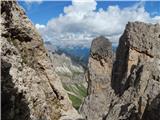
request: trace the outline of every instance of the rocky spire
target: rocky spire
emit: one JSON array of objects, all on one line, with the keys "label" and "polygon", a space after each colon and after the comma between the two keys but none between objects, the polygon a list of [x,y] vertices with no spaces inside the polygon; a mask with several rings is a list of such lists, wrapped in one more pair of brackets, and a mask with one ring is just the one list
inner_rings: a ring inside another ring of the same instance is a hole
[{"label": "rocky spire", "polygon": [[[112,62],[112,56],[113,58],[112,51],[112,46],[108,39],[102,36],[95,38],[92,42],[90,53],[89,61],[88,66],[87,80],[88,84],[88,95],[84,103],[81,108],[81,111],[86,119],[89,120],[101,120],[105,114],[108,108],[106,107],[109,103],[111,99],[111,97],[109,97],[112,93],[113,91],[110,89],[110,91],[106,91],[110,88],[111,81]],[[106,98],[108,98],[108,101],[106,101]]]}]

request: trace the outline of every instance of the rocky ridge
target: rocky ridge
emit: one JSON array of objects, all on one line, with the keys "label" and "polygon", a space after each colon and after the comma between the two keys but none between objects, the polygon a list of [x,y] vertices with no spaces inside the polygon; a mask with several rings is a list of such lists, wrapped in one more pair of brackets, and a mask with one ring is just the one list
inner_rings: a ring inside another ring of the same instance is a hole
[{"label": "rocky ridge", "polygon": [[2,120],[37,120],[43,119],[44,120],[56,120],[60,119],[64,120],[69,119],[80,119],[81,117],[74,108],[73,108],[66,92],[63,88],[61,82],[58,77],[54,71],[54,67],[45,48],[43,44],[42,39],[38,33],[35,28],[27,17],[22,9],[21,9],[16,1],[1,1],[1,62],[1,71],[2,94],[1,92],[2,98]]}]

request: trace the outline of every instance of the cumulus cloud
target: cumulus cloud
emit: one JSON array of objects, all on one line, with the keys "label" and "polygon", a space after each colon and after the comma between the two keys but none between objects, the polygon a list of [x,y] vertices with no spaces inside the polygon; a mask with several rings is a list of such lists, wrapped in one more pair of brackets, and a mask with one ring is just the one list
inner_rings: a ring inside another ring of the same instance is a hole
[{"label": "cumulus cloud", "polygon": [[45,28],[45,25],[35,24],[35,26],[37,29],[41,29]]},{"label": "cumulus cloud", "polygon": [[103,35],[108,38],[115,44],[118,44],[118,41],[120,36],[124,30],[125,26],[128,22],[129,21],[140,21],[150,23],[155,23],[159,22],[160,24],[160,16],[156,16],[152,17],[151,16],[145,9],[144,7],[144,3],[138,3],[130,7],[121,8],[117,5],[113,6],[110,6],[105,9],[100,8],[97,12],[96,8],[97,2],[94,0],[73,0],[72,5],[65,7],[64,8],[64,14],[61,14],[59,17],[49,20],[46,26],[37,24],[36,26],[42,35],[45,40],[49,40],[50,41],[55,45],[64,47],[69,45],[74,46],[79,45],[87,47],[89,47],[92,40],[94,38],[100,35]]}]

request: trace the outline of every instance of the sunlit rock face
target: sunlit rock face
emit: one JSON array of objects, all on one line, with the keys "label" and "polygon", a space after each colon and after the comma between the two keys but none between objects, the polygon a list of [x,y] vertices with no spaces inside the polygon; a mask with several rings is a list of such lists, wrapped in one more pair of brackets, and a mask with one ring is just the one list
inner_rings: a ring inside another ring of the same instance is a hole
[{"label": "sunlit rock face", "polygon": [[86,119],[91,120],[101,120],[104,116],[108,110],[108,107],[105,107],[109,104],[112,97],[110,97],[113,93],[115,91],[111,90],[111,86],[110,88],[111,80],[112,62],[113,57],[112,50],[112,46],[108,39],[107,39],[102,36],[100,36],[92,41],[88,66],[88,71],[86,79],[87,79],[88,85],[88,95],[85,100],[83,105],[82,105],[80,110]]},{"label": "sunlit rock face", "polygon": [[77,112],[72,106],[69,100],[66,92],[63,88],[61,82],[54,71],[54,67],[45,48],[43,44],[42,39],[38,33],[35,28],[27,17],[24,12],[15,1],[1,1],[1,30],[2,34],[1,41],[1,68],[2,72],[1,76],[2,90],[1,97],[2,95],[2,120],[50,120],[67,119],[71,119],[75,120],[76,119],[81,118]]}]

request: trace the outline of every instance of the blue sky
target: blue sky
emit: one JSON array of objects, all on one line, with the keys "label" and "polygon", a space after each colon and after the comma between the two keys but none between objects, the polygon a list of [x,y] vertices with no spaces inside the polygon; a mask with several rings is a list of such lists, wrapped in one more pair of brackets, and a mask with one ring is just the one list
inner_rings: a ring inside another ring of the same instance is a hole
[{"label": "blue sky", "polygon": [[25,10],[27,15],[31,20],[34,24],[45,41],[51,41],[53,45],[61,47],[77,46],[88,47],[90,46],[92,40],[96,37],[102,35],[108,38],[114,45],[118,45],[118,41],[124,30],[126,25],[130,20],[130,22],[139,21],[149,23],[160,23],[160,1],[147,1],[143,2],[137,1],[106,1],[84,0],[60,1],[45,1],[33,2],[29,0],[28,2],[20,1],[19,3]]},{"label": "blue sky", "polygon": [[[36,23],[43,24],[47,24],[48,21],[53,18],[59,16],[59,14],[64,13],[63,11],[64,7],[71,5],[73,3],[70,1],[44,1],[41,3],[40,4],[35,2],[31,3],[27,3],[24,1],[20,1],[19,3],[26,11],[26,13],[32,21],[32,22],[36,24]],[[108,6],[113,5],[117,5],[121,8],[132,6],[134,4],[139,2],[137,1],[127,1],[129,2],[123,1],[98,1],[97,7],[96,10],[100,9],[101,8],[106,9]],[[160,1],[146,1],[145,3],[145,7],[146,11],[147,11],[152,15],[160,15]]]},{"label": "blue sky", "polygon": [[26,13],[32,21],[33,23],[46,24],[51,18],[58,17],[60,13],[63,13],[63,9],[65,5],[66,6],[71,5],[71,1],[63,1],[65,2],[56,1],[52,2],[54,1],[45,1],[39,4],[40,3],[35,3],[37,2],[27,4],[26,2],[22,1],[20,2],[19,2],[22,7],[26,10]]}]

